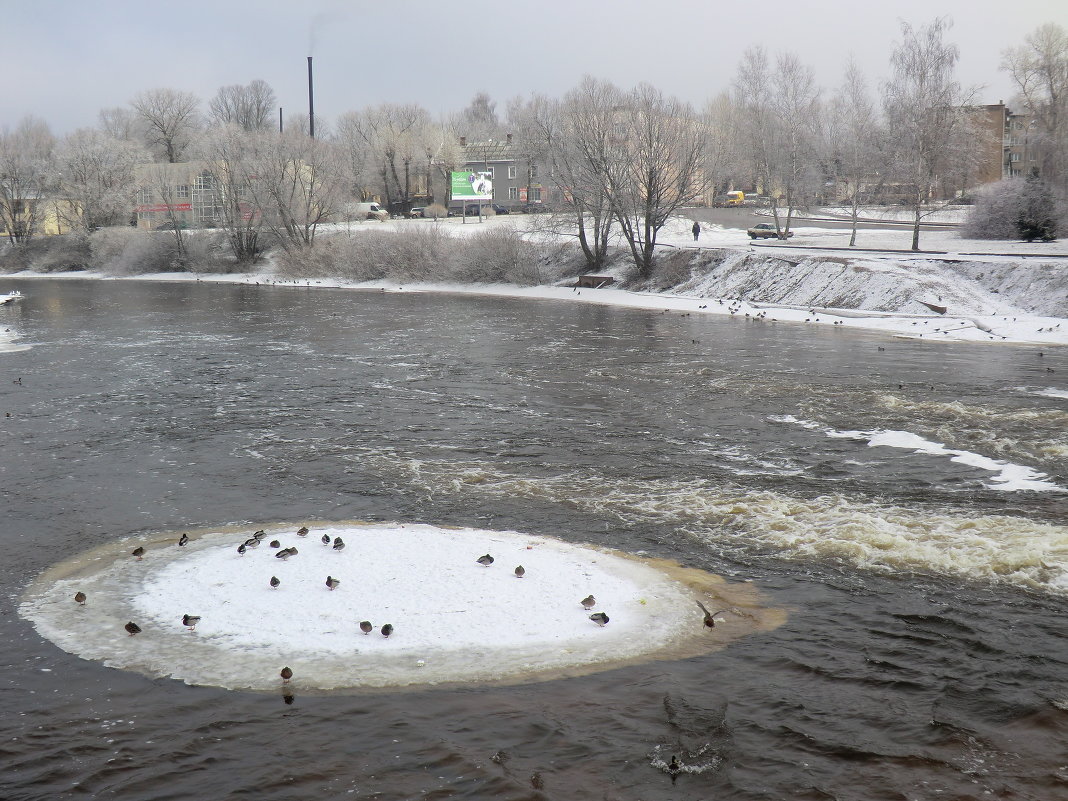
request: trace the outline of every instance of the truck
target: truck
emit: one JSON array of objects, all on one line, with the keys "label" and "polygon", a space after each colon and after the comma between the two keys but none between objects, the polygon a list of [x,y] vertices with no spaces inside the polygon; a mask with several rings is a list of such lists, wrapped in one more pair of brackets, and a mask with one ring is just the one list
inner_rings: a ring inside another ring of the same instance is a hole
[{"label": "truck", "polygon": [[729,207],[732,206],[744,206],[745,198],[744,192],[740,190],[733,190],[726,193],[726,198],[725,205]]}]

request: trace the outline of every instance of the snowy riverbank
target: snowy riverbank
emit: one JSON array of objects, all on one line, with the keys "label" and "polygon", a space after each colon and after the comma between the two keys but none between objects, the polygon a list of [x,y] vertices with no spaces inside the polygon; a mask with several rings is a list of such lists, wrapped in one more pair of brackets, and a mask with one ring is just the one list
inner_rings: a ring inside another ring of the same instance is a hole
[{"label": "snowy riverbank", "polygon": [[[581,289],[572,286],[574,277],[550,286],[392,282],[356,282],[327,278],[296,282],[280,278],[270,261],[252,274],[215,274],[168,273],[122,277],[90,272],[40,275],[21,273],[3,277],[4,281],[28,278],[93,278],[117,280],[207,281],[397,292],[449,292],[643,308],[681,314],[720,314],[759,324],[820,325],[876,331],[887,335],[925,341],[1068,345],[1068,243],[998,243],[961,239],[952,231],[924,231],[922,245],[942,254],[893,252],[908,247],[910,231],[866,229],[857,237],[859,247],[886,249],[859,252],[839,248],[848,242],[848,231],[801,225],[787,246],[748,242],[745,231],[705,225],[699,243],[693,242],[688,218],[676,217],[661,232],[658,258],[676,280],[654,292],[613,288]],[[534,240],[568,239],[567,233],[547,233],[541,216],[510,215],[484,220],[401,220],[338,225],[320,234],[357,237],[368,232],[392,231],[400,234],[425,226],[437,226],[452,236],[469,236],[501,225],[517,228]],[[628,260],[620,255],[604,273],[625,284],[631,269]],[[1014,255],[979,255],[997,246]]]}]

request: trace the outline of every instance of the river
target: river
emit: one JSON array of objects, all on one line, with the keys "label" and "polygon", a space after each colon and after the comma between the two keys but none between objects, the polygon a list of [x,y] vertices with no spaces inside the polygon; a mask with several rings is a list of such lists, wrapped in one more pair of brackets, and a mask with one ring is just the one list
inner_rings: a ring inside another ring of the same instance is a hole
[{"label": "river", "polygon": [[[1054,349],[917,342],[843,330],[546,301],[197,283],[3,279],[0,290],[21,289],[27,297],[0,309],[0,323],[30,348],[0,355],[4,448],[0,461],[4,512],[0,520],[4,712],[0,722],[0,798],[7,799],[531,799],[1068,799],[1068,354]],[[50,565],[112,540],[146,532],[302,520],[407,521],[527,532],[669,559],[754,585],[790,615],[784,625],[701,657],[636,665],[587,676],[511,686],[283,697],[192,686],[111,668],[67,654],[41,637],[17,611],[26,586]],[[663,765],[673,754],[689,769],[671,780]]]}]

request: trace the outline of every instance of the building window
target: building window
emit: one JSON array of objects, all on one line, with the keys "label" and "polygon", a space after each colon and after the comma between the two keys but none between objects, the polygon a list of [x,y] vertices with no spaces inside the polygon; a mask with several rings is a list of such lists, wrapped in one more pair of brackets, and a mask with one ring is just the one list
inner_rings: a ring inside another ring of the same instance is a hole
[{"label": "building window", "polygon": [[1010,162],[1018,162],[1020,159],[1020,154],[1018,153],[1011,153],[1010,156]]},{"label": "building window", "polygon": [[515,179],[517,176],[517,167],[513,165],[507,167],[508,171],[507,175],[508,179]]},{"label": "building window", "polygon": [[484,171],[488,172],[488,176],[491,181],[494,179],[494,167],[489,167]]},{"label": "building window", "polygon": [[138,190],[138,200],[139,204],[148,204],[153,202],[153,194],[152,189],[142,188]]},{"label": "building window", "polygon": [[530,194],[528,202],[541,202],[542,200],[541,188],[535,187],[531,187],[529,191]]},{"label": "building window", "polygon": [[531,164],[529,170],[529,179],[533,180],[538,178],[538,169],[537,165]]},{"label": "building window", "polygon": [[176,185],[176,198],[181,199],[190,199],[190,189],[189,185]]},{"label": "building window", "polygon": [[[515,201],[519,199],[519,187],[512,186],[508,188],[508,200]],[[514,170],[514,168],[510,168],[510,170]]]}]

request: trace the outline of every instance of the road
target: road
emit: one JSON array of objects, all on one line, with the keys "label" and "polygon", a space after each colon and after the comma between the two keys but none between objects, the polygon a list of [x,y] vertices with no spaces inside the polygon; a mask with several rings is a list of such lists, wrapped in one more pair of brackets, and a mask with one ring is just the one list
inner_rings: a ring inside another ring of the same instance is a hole
[{"label": "road", "polygon": [[[685,215],[702,223],[718,224],[725,228],[738,229],[747,229],[758,223],[771,221],[768,208],[701,208],[695,207],[682,210]],[[833,229],[848,229],[852,226],[850,220],[840,220],[822,216],[794,215],[790,227],[809,226],[817,222],[819,227]],[[910,230],[912,226],[911,222],[864,220],[859,225],[864,228],[886,228],[900,230]],[[925,230],[937,229],[952,230],[959,226],[951,223],[920,223]],[[781,219],[785,221],[784,215]]]}]

